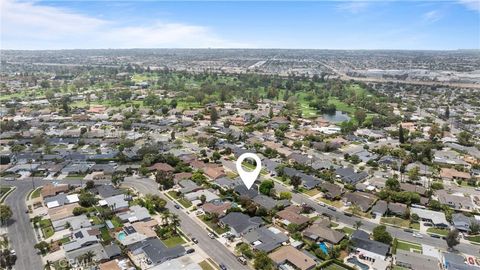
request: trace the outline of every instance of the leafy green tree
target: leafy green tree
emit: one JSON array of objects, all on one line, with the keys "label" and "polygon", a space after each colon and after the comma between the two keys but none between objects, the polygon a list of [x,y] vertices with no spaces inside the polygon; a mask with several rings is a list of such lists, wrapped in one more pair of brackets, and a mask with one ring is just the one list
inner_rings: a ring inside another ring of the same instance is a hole
[{"label": "leafy green tree", "polygon": [[260,184],[259,189],[260,193],[261,193],[268,196],[269,195],[272,188],[274,188],[274,184],[273,180],[265,180]]},{"label": "leafy green tree", "polygon": [[210,110],[210,120],[212,125],[216,124],[216,123],[219,118],[218,112],[216,108],[213,106]]},{"label": "leafy green tree", "polygon": [[82,192],[79,196],[79,204],[84,207],[89,207],[94,206],[97,202],[97,198],[92,193],[86,192]]},{"label": "leafy green tree", "polygon": [[291,177],[290,182],[292,186],[293,186],[295,190],[297,190],[302,181],[301,182],[301,177],[296,175],[295,175]]},{"label": "leafy green tree", "polygon": [[2,225],[6,224],[7,221],[11,218],[13,214],[9,206],[7,205],[1,204],[0,207],[0,222]]},{"label": "leafy green tree", "polygon": [[276,268],[274,263],[273,260],[268,257],[267,253],[263,252],[264,251],[260,251],[256,253],[254,260],[254,268],[257,270],[273,270]]},{"label": "leafy green tree", "polygon": [[400,184],[398,180],[393,178],[389,178],[385,183],[386,187],[390,190],[395,191],[399,191],[400,189]]},{"label": "leafy green tree", "polygon": [[34,245],[34,248],[39,250],[42,254],[44,254],[48,251],[50,247],[48,243],[44,241],[42,241]]},{"label": "leafy green tree", "polygon": [[365,110],[361,109],[357,109],[354,114],[355,119],[358,121],[359,125],[362,125],[365,120],[367,115],[366,114]]},{"label": "leafy green tree", "polygon": [[447,235],[445,239],[448,247],[450,248],[448,249],[453,249],[454,247],[460,243],[459,239],[459,231],[456,229],[452,230],[447,234]]},{"label": "leafy green tree", "polygon": [[399,141],[401,144],[405,143],[405,136],[403,127],[400,123],[399,128]]},{"label": "leafy green tree", "polygon": [[281,200],[282,199],[289,200],[292,198],[292,194],[290,192],[284,191],[286,192],[280,192],[279,196]]},{"label": "leafy green tree", "polygon": [[387,244],[391,244],[391,243],[393,239],[391,235],[386,231],[386,227],[385,225],[381,225],[374,228],[372,234],[373,234],[373,238],[376,242],[377,241]]},{"label": "leafy green tree", "polygon": [[473,146],[472,138],[472,134],[466,131],[463,131],[458,134],[458,141],[461,145],[468,146]]}]

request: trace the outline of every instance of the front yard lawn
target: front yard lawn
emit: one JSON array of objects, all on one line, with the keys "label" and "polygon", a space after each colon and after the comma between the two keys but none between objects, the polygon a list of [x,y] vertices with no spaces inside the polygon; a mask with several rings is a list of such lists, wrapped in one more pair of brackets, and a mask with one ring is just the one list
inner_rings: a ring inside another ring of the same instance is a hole
[{"label": "front yard lawn", "polygon": [[192,206],[192,203],[186,199],[185,198],[181,198],[177,200],[183,207],[188,208]]},{"label": "front yard lawn", "polygon": [[348,227],[344,227],[339,229],[334,229],[340,232],[342,232],[348,235],[351,235],[355,230],[355,229]]},{"label": "front yard lawn", "polygon": [[310,196],[314,196],[320,193],[320,191],[318,189],[314,188],[315,189],[308,190],[303,193],[307,195]]},{"label": "front yard lawn", "polygon": [[211,229],[214,230],[217,234],[221,234],[225,233],[229,231],[227,228],[223,228],[221,227],[217,224],[212,223],[211,220],[207,220],[205,215],[199,215],[201,216],[197,216]]},{"label": "front yard lawn", "polygon": [[318,200],[326,204],[333,206],[337,208],[341,208],[343,205],[344,204],[340,201],[332,201],[325,198],[319,198],[316,200]]},{"label": "front yard lawn", "polygon": [[42,227],[42,232],[45,239],[46,239],[54,235],[54,230],[52,226],[47,226],[49,227]]},{"label": "front yard lawn", "polygon": [[41,192],[42,188],[41,187],[36,189],[32,192],[31,196],[31,200],[32,199],[39,197],[40,197]]},{"label": "front yard lawn", "polygon": [[479,243],[480,243],[480,235],[475,235],[477,236],[470,236],[466,237],[466,239],[472,242]]},{"label": "front yard lawn", "polygon": [[202,269],[203,270],[215,270],[215,268],[210,265],[210,264],[205,260],[199,263],[199,264]]},{"label": "front yard lawn", "polygon": [[446,229],[434,228],[428,228],[427,231],[429,233],[437,234],[439,235],[446,236],[449,232],[451,230]]},{"label": "front yard lawn", "polygon": [[413,243],[399,240],[397,245],[397,249],[405,250],[410,252],[412,248],[413,249],[417,250],[422,251],[422,249],[421,245],[420,245]]},{"label": "front yard lawn", "polygon": [[174,247],[185,243],[185,241],[179,236],[173,236],[175,237],[171,237],[164,240],[160,240],[168,247]]},{"label": "front yard lawn", "polygon": [[403,219],[396,217],[384,217],[380,219],[381,223],[383,223],[399,227],[409,228],[410,222],[408,219]]}]

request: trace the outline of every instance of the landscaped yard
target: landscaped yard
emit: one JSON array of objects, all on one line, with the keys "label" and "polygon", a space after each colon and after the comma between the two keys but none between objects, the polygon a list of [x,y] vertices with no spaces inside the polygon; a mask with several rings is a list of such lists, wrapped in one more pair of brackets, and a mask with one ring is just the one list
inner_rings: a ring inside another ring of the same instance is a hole
[{"label": "landscaped yard", "polygon": [[211,222],[211,220],[206,220],[206,216],[205,215],[201,215],[197,217],[200,218],[207,226],[213,230],[218,234],[222,234],[228,232],[226,231],[230,231],[226,228],[223,228],[219,226],[218,225]]},{"label": "landscaped yard", "polygon": [[50,219],[39,220],[39,227],[41,228],[44,238],[46,239],[54,235],[54,230]]},{"label": "landscaped yard", "polygon": [[465,238],[468,240],[476,243],[480,243],[480,235],[476,235],[478,236],[469,236]]},{"label": "landscaped yard", "polygon": [[407,219],[403,219],[396,217],[384,217],[380,219],[381,223],[384,223],[395,226],[400,227],[408,228],[410,224],[410,221]]},{"label": "landscaped yard", "polygon": [[203,270],[215,270],[215,268],[214,268],[205,260],[199,263],[199,264],[202,269]]},{"label": "landscaped yard", "polygon": [[123,224],[121,220],[116,216],[114,217],[113,217],[111,221],[112,223],[115,227],[116,228],[124,227],[123,226]]},{"label": "landscaped yard", "polygon": [[32,192],[31,196],[31,200],[32,199],[39,197],[40,197],[41,192],[42,188],[41,187],[36,189]]},{"label": "landscaped yard", "polygon": [[100,218],[96,216],[95,216],[93,216],[92,218],[91,216],[92,222],[94,225],[99,225],[104,223],[100,220]]},{"label": "landscaped yard", "polygon": [[344,227],[339,229],[334,229],[336,230],[344,233],[348,235],[351,235],[355,230],[355,229],[348,227]]},{"label": "landscaped yard", "polygon": [[308,190],[304,192],[306,195],[310,196],[314,196],[320,193],[320,191],[318,189],[314,188],[315,189]]},{"label": "landscaped yard", "polygon": [[448,229],[432,228],[428,228],[427,231],[429,233],[437,234],[439,235],[446,236],[449,232],[449,230]]},{"label": "landscaped yard", "polygon": [[397,245],[397,249],[399,249],[407,251],[412,251],[412,249],[417,250],[421,252],[422,250],[422,249],[421,245],[420,245],[413,243],[399,240]]},{"label": "landscaped yard", "polygon": [[337,208],[339,208],[343,206],[343,203],[340,201],[332,201],[325,198],[317,198],[317,200],[329,205],[333,206]]},{"label": "landscaped yard", "polygon": [[105,227],[104,227],[100,229],[101,235],[102,240],[106,242],[109,242],[114,239],[110,236],[108,229]]},{"label": "landscaped yard", "polygon": [[180,203],[183,207],[188,208],[192,206],[192,203],[186,199],[177,195],[178,194],[174,191],[171,191],[167,192],[168,195]]},{"label": "landscaped yard", "polygon": [[171,237],[167,239],[161,241],[168,247],[174,247],[182,244],[186,242],[179,236],[174,236],[176,237]]}]

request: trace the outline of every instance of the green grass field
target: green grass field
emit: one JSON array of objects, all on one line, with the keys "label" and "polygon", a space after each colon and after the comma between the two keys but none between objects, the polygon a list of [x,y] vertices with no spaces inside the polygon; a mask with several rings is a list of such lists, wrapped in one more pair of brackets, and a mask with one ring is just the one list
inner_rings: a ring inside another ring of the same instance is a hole
[{"label": "green grass field", "polygon": [[207,220],[205,219],[205,215],[202,215],[197,217],[204,222],[209,228],[213,230],[218,234],[222,234],[228,232],[226,231],[230,231],[226,228],[223,228],[219,226],[218,225],[213,223],[209,220]]},{"label": "green grass field", "polygon": [[41,187],[36,189],[31,193],[31,199],[33,199],[39,197],[40,197],[41,192],[42,188]]},{"label": "green grass field", "polygon": [[171,237],[167,239],[161,241],[168,247],[174,247],[185,243],[185,241],[179,236],[174,236],[176,237]]},{"label": "green grass field", "polygon": [[437,234],[439,235],[446,236],[449,232],[449,230],[448,229],[432,228],[428,228],[427,231],[429,233]]},{"label": "green grass field", "polygon": [[215,270],[215,268],[210,265],[210,264],[205,260],[199,263],[199,264],[202,269],[203,270]]},{"label": "green grass field", "polygon": [[411,251],[412,249],[417,250],[421,252],[422,250],[422,249],[421,245],[416,244],[411,242],[404,241],[400,241],[400,239],[398,242],[397,249],[399,249],[407,251]]}]

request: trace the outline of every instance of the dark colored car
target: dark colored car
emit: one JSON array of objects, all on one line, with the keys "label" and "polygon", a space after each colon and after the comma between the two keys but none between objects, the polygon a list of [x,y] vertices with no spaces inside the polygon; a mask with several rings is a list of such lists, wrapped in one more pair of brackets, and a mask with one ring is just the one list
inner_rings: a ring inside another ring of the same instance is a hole
[{"label": "dark colored car", "polygon": [[180,209],[180,206],[177,204],[174,205],[174,206],[176,209]]},{"label": "dark colored car", "polygon": [[227,268],[222,262],[219,266],[221,269],[222,270],[227,270]]},{"label": "dark colored car", "polygon": [[191,248],[191,249],[186,250],[186,254],[190,254],[195,252],[195,249]]},{"label": "dark colored car", "polygon": [[195,238],[191,238],[192,242],[194,242],[196,245],[198,242],[199,241]]}]

